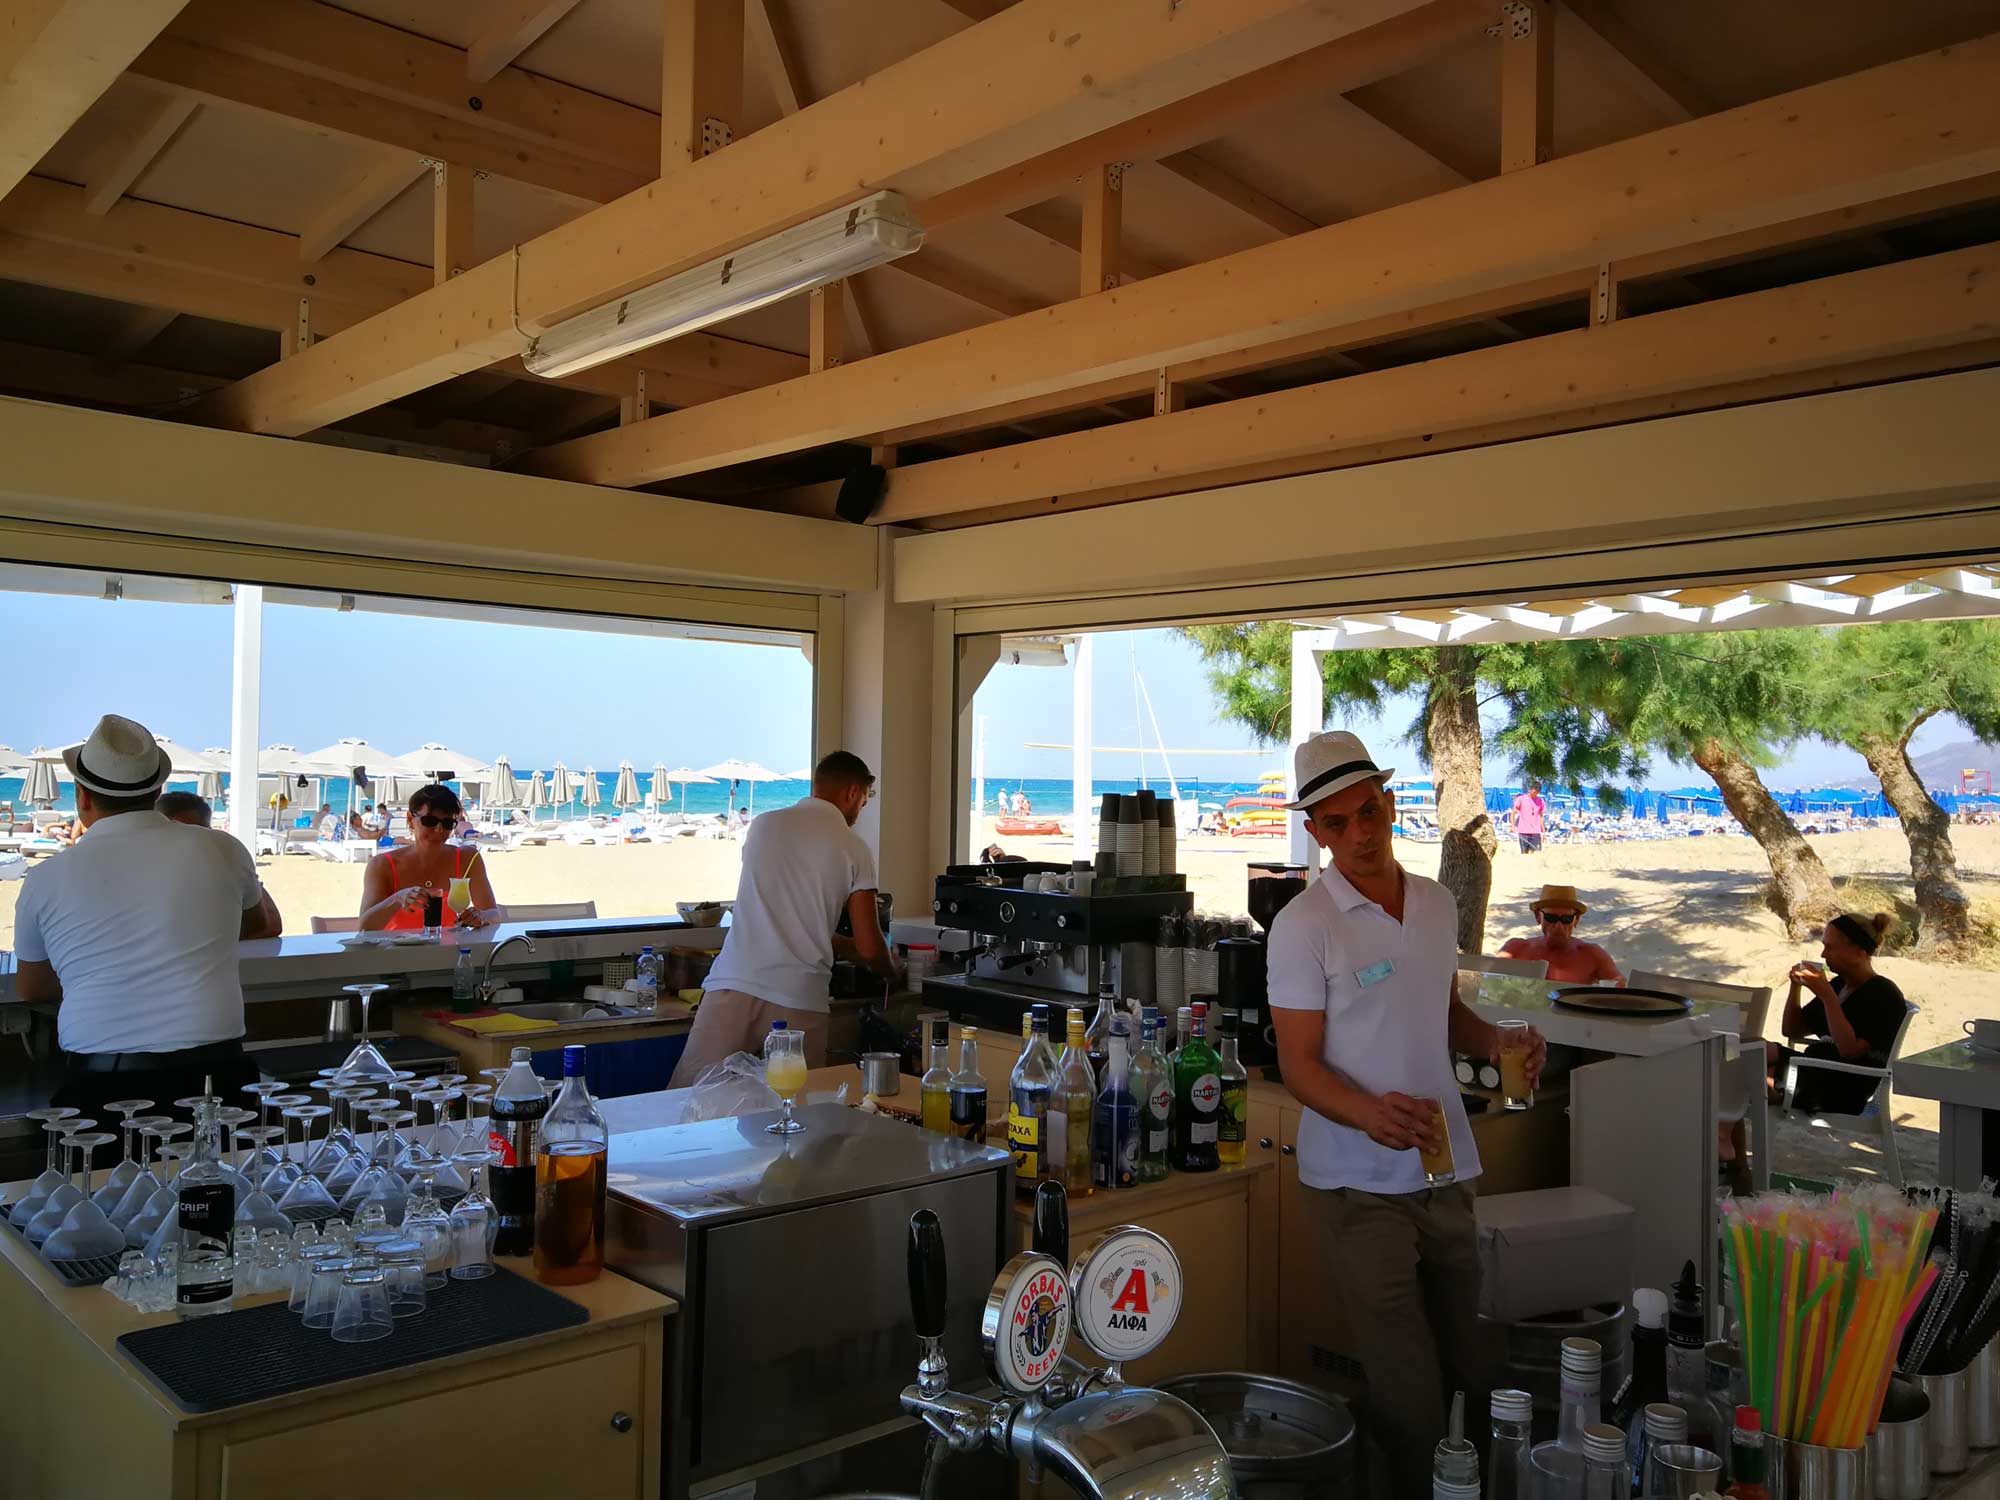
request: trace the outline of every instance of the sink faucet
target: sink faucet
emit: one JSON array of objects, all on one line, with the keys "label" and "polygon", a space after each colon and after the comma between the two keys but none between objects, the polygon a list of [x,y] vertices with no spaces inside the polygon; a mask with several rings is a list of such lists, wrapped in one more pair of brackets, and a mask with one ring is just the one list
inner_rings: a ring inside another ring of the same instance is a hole
[{"label": "sink faucet", "polygon": [[479,991],[482,1000],[490,1002],[492,996],[498,988],[491,981],[491,972],[494,962],[503,950],[515,943],[523,944],[531,955],[535,950],[533,939],[524,934],[515,934],[494,945],[487,954],[483,968]]}]

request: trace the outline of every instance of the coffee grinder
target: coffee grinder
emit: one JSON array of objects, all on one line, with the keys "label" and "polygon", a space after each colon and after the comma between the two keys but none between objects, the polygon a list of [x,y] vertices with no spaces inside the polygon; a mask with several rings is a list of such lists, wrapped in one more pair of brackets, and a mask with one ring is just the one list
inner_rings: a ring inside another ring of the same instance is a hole
[{"label": "coffee grinder", "polygon": [[1311,872],[1306,866],[1275,862],[1251,862],[1247,868],[1247,909],[1260,930],[1256,936],[1223,939],[1216,944],[1218,1006],[1239,1013],[1239,1056],[1247,1066],[1276,1063],[1275,1033],[1268,1010],[1266,980],[1266,948],[1270,926],[1279,912],[1306,887]]}]

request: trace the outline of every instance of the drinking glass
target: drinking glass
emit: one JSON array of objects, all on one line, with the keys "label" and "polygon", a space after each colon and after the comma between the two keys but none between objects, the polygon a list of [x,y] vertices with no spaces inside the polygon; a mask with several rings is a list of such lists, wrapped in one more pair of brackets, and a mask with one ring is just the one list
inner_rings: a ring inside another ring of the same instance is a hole
[{"label": "drinking glass", "polygon": [[259,1175],[254,1168],[248,1173],[258,1181],[258,1186],[275,1201],[282,1199],[303,1173],[306,1142],[301,1143],[302,1150],[295,1156],[292,1148],[290,1110],[311,1104],[311,1096],[303,1093],[284,1093],[267,1097],[266,1104],[278,1112],[280,1123],[276,1128],[279,1143],[274,1151],[268,1146],[261,1148],[253,1158],[253,1163],[260,1166],[267,1161],[271,1164]]},{"label": "drinking glass", "polygon": [[1533,1106],[1534,1094],[1528,1082],[1527,1067],[1532,1045],[1527,1022],[1515,1018],[1498,1022],[1499,1042],[1499,1056],[1504,1108],[1510,1111],[1526,1110]]},{"label": "drinking glass", "polygon": [[344,1251],[316,1257],[310,1261],[310,1276],[305,1304],[302,1312],[303,1324],[306,1328],[331,1329],[343,1275],[361,1263]]},{"label": "drinking glass", "polygon": [[402,1111],[387,1103],[368,1112],[375,1127],[374,1154],[368,1166],[357,1176],[340,1201],[342,1212],[354,1213],[370,1202],[380,1203],[388,1220],[399,1222],[408,1196],[407,1187],[393,1166],[398,1137],[395,1127],[413,1117],[412,1112]]},{"label": "drinking glass", "polygon": [[106,1286],[116,1296],[134,1306],[138,1306],[147,1291],[146,1283],[152,1274],[151,1264],[141,1252],[127,1249],[122,1252],[116,1271]]},{"label": "drinking glass", "polygon": [[428,1096],[433,1103],[434,1115],[428,1149],[429,1157],[437,1172],[437,1191],[441,1200],[461,1196],[466,1189],[465,1181],[452,1162],[452,1157],[469,1146],[450,1119],[450,1105],[463,1096],[463,1090],[457,1087],[437,1088]]},{"label": "drinking glass", "polygon": [[413,1180],[420,1166],[434,1157],[422,1126],[422,1111],[427,1106],[431,1109],[434,1121],[441,1106],[433,1091],[421,1086],[412,1085],[408,1088],[409,1110],[414,1123],[396,1159],[395,1166],[407,1182]]},{"label": "drinking glass", "polygon": [[338,1213],[338,1203],[318,1173],[318,1164],[323,1158],[311,1153],[311,1121],[331,1115],[331,1107],[326,1105],[301,1104],[286,1108],[283,1113],[288,1122],[294,1120],[301,1122],[301,1144],[306,1148],[307,1166],[298,1172],[276,1201],[277,1210],[291,1221],[317,1221]]},{"label": "drinking glass", "polygon": [[343,992],[360,997],[361,1004],[360,1040],[340,1066],[340,1071],[359,1081],[377,1081],[392,1077],[396,1071],[370,1039],[372,997],[390,986],[380,982],[343,985]]},{"label": "drinking glass", "polygon": [[91,1194],[93,1202],[108,1215],[116,1209],[130,1185],[140,1175],[141,1165],[135,1154],[136,1129],[133,1118],[141,1111],[152,1108],[154,1100],[117,1100],[106,1105],[106,1110],[121,1115],[120,1130],[123,1139],[124,1155],[108,1175],[104,1183]]},{"label": "drinking glass", "polygon": [[1418,1102],[1427,1107],[1431,1114],[1433,1130],[1438,1141],[1437,1150],[1419,1147],[1420,1157],[1427,1184],[1431,1186],[1445,1185],[1455,1181],[1454,1161],[1447,1119],[1441,1102],[1434,1098],[1418,1096]]},{"label": "drinking glass", "polygon": [[[461,1151],[476,1151],[486,1149],[489,1144],[490,1101],[494,1086],[490,1084],[467,1084],[460,1088],[466,1102],[459,1134]],[[454,1160],[460,1152],[453,1153]]]},{"label": "drinking glass", "polygon": [[130,1248],[144,1249],[152,1256],[151,1241],[163,1222],[173,1215],[178,1205],[178,1195],[173,1183],[178,1164],[189,1150],[170,1143],[172,1137],[190,1131],[192,1126],[176,1122],[157,1128],[153,1133],[163,1141],[155,1150],[156,1159],[164,1165],[157,1174],[160,1185],[126,1224],[126,1243]]},{"label": "drinking glass", "polygon": [[[116,1255],[124,1248],[124,1237],[93,1199],[80,1196],[58,1226],[43,1242],[43,1255],[49,1260],[78,1259]],[[117,1141],[117,1136],[109,1132],[74,1134],[68,1138],[70,1146],[78,1152],[82,1179],[87,1184],[92,1171],[91,1159],[96,1147]]]},{"label": "drinking glass", "polygon": [[482,1190],[481,1169],[496,1156],[491,1150],[477,1149],[456,1154],[454,1161],[464,1169],[469,1184],[467,1193],[449,1214],[452,1249],[452,1262],[449,1274],[452,1279],[473,1280],[491,1276],[495,1272],[491,1251],[497,1227],[491,1204]]},{"label": "drinking glass", "polygon": [[27,1192],[9,1209],[9,1221],[23,1231],[41,1209],[48,1195],[63,1183],[65,1176],[59,1168],[58,1138],[61,1133],[61,1122],[77,1116],[80,1112],[73,1107],[49,1107],[27,1111],[27,1116],[40,1122],[47,1136],[45,1169],[31,1184]]},{"label": "drinking glass", "polygon": [[301,1246],[295,1244],[289,1285],[288,1310],[296,1314],[304,1314],[318,1263],[323,1260],[345,1258],[345,1249],[335,1241],[317,1241]]},{"label": "drinking glass", "polygon": [[86,1195],[71,1177],[70,1137],[84,1133],[96,1125],[96,1119],[73,1117],[61,1122],[60,1143],[64,1173],[64,1179],[45,1199],[40,1210],[28,1224],[25,1233],[32,1244],[39,1247],[60,1227],[72,1207]]},{"label": "drinking glass", "polygon": [[766,1063],[766,1081],[780,1099],[780,1119],[765,1127],[766,1133],[789,1134],[803,1130],[803,1125],[793,1117],[793,1101],[805,1084],[807,1072],[803,1048],[804,1032],[775,1028],[765,1036],[763,1052]]},{"label": "drinking glass", "polygon": [[256,1291],[265,1292],[289,1290],[292,1248],[287,1219],[284,1229],[259,1235],[256,1246],[253,1276]]},{"label": "drinking glass", "polygon": [[[282,1082],[262,1081],[241,1086],[241,1091],[256,1096],[260,1127],[274,1125],[274,1111],[283,1107],[276,1104],[274,1096],[288,1096],[289,1085]],[[277,1133],[281,1144],[275,1150],[267,1145],[259,1150],[253,1165],[245,1167],[245,1174],[260,1184],[274,1170],[278,1168],[284,1157],[284,1132],[281,1127]],[[298,1102],[309,1102],[302,1097]]]},{"label": "drinking glass", "polygon": [[[376,1249],[376,1260],[385,1277],[392,1317],[401,1318],[423,1313],[427,1304],[427,1293],[431,1286],[426,1269],[424,1248],[416,1238],[400,1238],[383,1243]],[[437,1285],[442,1286],[444,1278],[440,1274]]]},{"label": "drinking glass", "polygon": [[372,1145],[363,1143],[354,1123],[371,1109],[390,1106],[391,1101],[376,1095],[371,1085],[357,1085],[330,1090],[328,1096],[336,1110],[337,1128],[332,1139],[345,1139],[343,1157],[323,1176],[328,1190],[338,1197],[343,1196],[367,1167],[370,1161]]},{"label": "drinking glass", "polygon": [[439,1163],[427,1160],[417,1170],[417,1188],[407,1200],[401,1222],[404,1235],[415,1240],[422,1251],[426,1284],[434,1290],[444,1287],[451,1258],[451,1219],[439,1202],[436,1185]]},{"label": "drinking glass", "polygon": [[351,1343],[364,1342],[387,1336],[392,1330],[393,1320],[384,1271],[378,1265],[356,1262],[342,1273],[330,1328],[334,1341]]},{"label": "drinking glass", "polygon": [[140,1142],[138,1154],[142,1169],[131,1181],[117,1203],[108,1213],[109,1219],[122,1229],[126,1228],[162,1184],[152,1167],[164,1129],[173,1125],[171,1118],[164,1115],[144,1115],[129,1121]]},{"label": "drinking glass", "polygon": [[[238,1226],[249,1226],[261,1231],[289,1234],[292,1228],[292,1220],[279,1209],[273,1196],[260,1184],[238,1201],[235,1222]],[[282,1126],[239,1126],[235,1132],[240,1142],[246,1140],[258,1147],[257,1156],[261,1156],[283,1132]]]}]

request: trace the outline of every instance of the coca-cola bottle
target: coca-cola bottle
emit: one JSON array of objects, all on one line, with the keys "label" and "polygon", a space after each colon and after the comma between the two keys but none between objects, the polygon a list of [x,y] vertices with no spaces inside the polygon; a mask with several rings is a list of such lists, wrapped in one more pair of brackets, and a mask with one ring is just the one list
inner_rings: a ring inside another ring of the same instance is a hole
[{"label": "coca-cola bottle", "polygon": [[535,1244],[534,1226],[537,1188],[538,1128],[550,1104],[531,1063],[531,1050],[523,1046],[512,1049],[510,1068],[496,1088],[491,1101],[491,1127],[502,1143],[500,1155],[489,1167],[489,1191],[495,1213],[494,1255],[531,1255]]}]

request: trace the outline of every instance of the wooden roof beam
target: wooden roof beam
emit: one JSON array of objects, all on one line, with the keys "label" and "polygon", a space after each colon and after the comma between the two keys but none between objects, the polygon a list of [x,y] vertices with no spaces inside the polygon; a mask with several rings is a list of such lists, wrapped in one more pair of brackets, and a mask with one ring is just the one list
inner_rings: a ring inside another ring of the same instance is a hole
[{"label": "wooden roof beam", "polygon": [[1517,0],[1503,16],[1500,33],[1501,99],[1501,172],[1517,171],[1549,160],[1553,155],[1554,0]]},{"label": "wooden roof beam", "polygon": [[768,389],[590,438],[530,458],[537,471],[608,484],[642,484],[815,446],[1322,331],[1561,274],[1594,280],[1598,262],[1769,225],[1942,182],[2000,172],[2000,97],[1983,86],[2000,64],[2000,34],[1874,69],[1389,209],[1130,286],[810,377],[813,384]]},{"label": "wooden roof beam", "polygon": [[467,50],[466,77],[472,83],[486,83],[512,64],[578,5],[579,0],[504,0],[492,22]]},{"label": "wooden roof beam", "polygon": [[1661,56],[1656,48],[1639,36],[1607,0],[1563,0],[1568,20],[1580,23],[1628,66],[1639,86],[1652,97],[1655,104],[1668,118],[1690,118],[1712,113],[1718,108],[1712,93]]},{"label": "wooden roof beam", "polygon": [[343,180],[324,206],[308,221],[299,238],[299,258],[308,264],[320,259],[366,225],[429,170],[429,164],[420,156],[400,154],[369,162]]},{"label": "wooden roof beam", "polygon": [[1476,159],[1441,138],[1399,104],[1365,93],[1347,96],[1346,102],[1465,183],[1475,182],[1492,175],[1493,163]]},{"label": "wooden roof beam", "polygon": [[130,361],[136,358],[160,336],[181,315],[171,309],[137,307],[130,310],[120,327],[103,337],[98,344],[98,353],[102,359],[114,362]]},{"label": "wooden roof beam", "polygon": [[[362,336],[330,338],[202,403],[201,418],[242,430],[291,436],[525,350],[530,334],[848,201],[858,184],[898,189],[921,201],[1007,161],[1024,159],[1196,91],[1213,80],[1257,71],[1303,47],[1313,48],[1353,30],[1355,11],[1304,0],[1246,0],[1188,10],[1163,8],[1153,0],[1100,0],[1081,13],[1068,0],[1022,0],[995,18],[944,40],[738,142],[726,154],[693,162],[672,177],[563,225],[381,317]],[[1409,9],[1414,0],[1370,0],[1362,15]],[[878,363],[880,355],[838,368],[850,372]]]},{"label": "wooden roof beam", "polygon": [[166,92],[154,98],[138,133],[120,142],[85,172],[87,212],[101,215],[123,197],[181,131],[199,107],[199,100],[177,92]]},{"label": "wooden roof beam", "polygon": [[0,22],[0,197],[19,184],[182,9],[187,0],[20,0]]},{"label": "wooden roof beam", "polygon": [[1292,235],[1320,227],[1318,222],[1282,203],[1196,151],[1191,150],[1160,158],[1159,165],[1278,235]]},{"label": "wooden roof beam", "polygon": [[660,123],[660,174],[664,179],[687,164],[723,150],[742,129],[745,0],[664,0],[662,113]]},{"label": "wooden roof beam", "polygon": [[905,525],[949,513],[1180,477],[1197,484],[1209,473],[1476,426],[1935,348],[1986,341],[2000,321],[2000,245],[1979,247],[1459,355],[1003,449],[898,468],[872,521]]},{"label": "wooden roof beam", "polygon": [[[1008,214],[1010,220],[1051,242],[1080,255],[1083,250],[1083,235],[1080,219],[1070,212],[1066,203],[1052,200]],[[1141,280],[1161,274],[1172,267],[1135,254],[1121,232],[1120,267],[1123,280]]]},{"label": "wooden roof beam", "polygon": [[1032,312],[1044,305],[1040,301],[1016,292],[997,282],[980,270],[950,257],[928,250],[887,264],[883,269],[929,284],[998,317],[1009,318]]}]

